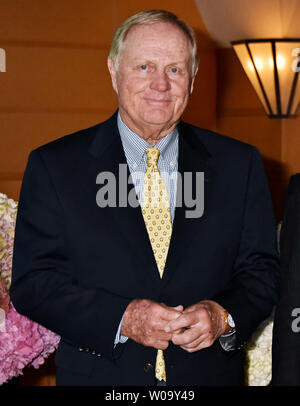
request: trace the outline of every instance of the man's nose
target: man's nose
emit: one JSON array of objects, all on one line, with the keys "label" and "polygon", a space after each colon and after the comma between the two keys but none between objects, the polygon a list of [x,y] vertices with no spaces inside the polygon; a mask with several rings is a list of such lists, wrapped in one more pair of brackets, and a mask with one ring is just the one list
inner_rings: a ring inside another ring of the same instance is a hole
[{"label": "man's nose", "polygon": [[156,90],[162,92],[166,91],[170,89],[170,82],[168,76],[165,72],[158,71],[154,73],[152,77],[151,86],[150,84],[151,89]]}]

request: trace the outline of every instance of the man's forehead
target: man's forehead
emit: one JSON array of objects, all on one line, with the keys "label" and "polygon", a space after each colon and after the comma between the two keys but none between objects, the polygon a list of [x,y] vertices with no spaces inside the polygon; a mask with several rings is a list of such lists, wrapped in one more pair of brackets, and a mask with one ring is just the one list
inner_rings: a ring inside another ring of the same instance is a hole
[{"label": "man's forehead", "polygon": [[120,50],[120,54],[129,54],[136,57],[138,52],[144,53],[146,50],[155,53],[163,52],[166,55],[170,53],[173,54],[181,54],[184,59],[189,58],[192,52],[192,46],[186,34],[179,28],[173,24],[168,22],[156,22],[158,23],[146,24],[141,24],[133,26],[128,33],[123,43],[122,49]]},{"label": "man's forehead", "polygon": [[[134,25],[129,31],[124,41],[124,45],[129,40],[134,42],[140,39],[152,41],[155,39],[156,40],[155,36],[157,36],[162,40],[173,40],[185,42],[189,42],[187,35],[178,27],[176,25],[166,21],[162,21],[158,22],[152,23]],[[165,36],[161,37],[161,34],[162,30]]]}]

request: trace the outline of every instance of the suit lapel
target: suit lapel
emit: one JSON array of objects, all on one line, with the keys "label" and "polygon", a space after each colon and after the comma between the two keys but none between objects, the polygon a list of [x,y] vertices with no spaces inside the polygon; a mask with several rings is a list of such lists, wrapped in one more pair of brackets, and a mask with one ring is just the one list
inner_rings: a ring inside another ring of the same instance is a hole
[{"label": "suit lapel", "polygon": [[[186,180],[184,174],[188,172],[193,174],[192,187],[194,191],[196,186],[195,177],[195,172],[204,172],[204,187],[205,193],[213,179],[213,171],[208,164],[210,155],[204,146],[200,141],[197,134],[193,134],[190,126],[182,122],[179,126],[179,145],[178,168],[182,181],[182,191],[185,191],[184,186]],[[202,217],[196,218],[186,218],[186,212],[192,209],[186,205],[184,197],[182,197],[182,206],[176,207],[171,240],[168,256],[162,281],[163,281],[162,288],[167,284],[176,271],[180,262],[185,260],[185,255],[202,222]]]},{"label": "suit lapel", "polygon": [[[95,182],[95,180],[98,174],[105,171],[110,172],[115,176],[117,188],[116,199],[117,206],[106,210],[107,214],[112,217],[112,226],[122,234],[124,238],[124,242],[131,251],[133,256],[137,257],[137,262],[141,264],[141,267],[133,267],[132,271],[134,272],[135,276],[149,291],[148,296],[154,298],[156,294],[155,284],[160,284],[160,279],[156,264],[140,207],[132,207],[127,204],[126,207],[119,207],[119,189],[118,187],[120,178],[119,169],[121,163],[126,169],[126,180],[130,174],[122,144],[117,125],[117,118],[115,114],[111,119],[104,123],[100,128],[90,148],[91,160],[89,171]],[[128,185],[128,191],[133,188],[133,185]],[[98,189],[102,186],[97,185]]]}]

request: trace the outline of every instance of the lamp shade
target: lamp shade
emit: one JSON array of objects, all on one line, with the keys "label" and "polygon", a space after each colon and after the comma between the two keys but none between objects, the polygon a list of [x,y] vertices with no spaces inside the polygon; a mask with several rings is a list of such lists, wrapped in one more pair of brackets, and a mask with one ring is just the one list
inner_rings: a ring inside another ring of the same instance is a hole
[{"label": "lamp shade", "polygon": [[233,47],[267,114],[272,118],[283,118],[294,117],[298,114],[300,99],[300,80],[298,80],[300,65],[300,39],[273,39],[255,39],[231,42]]}]

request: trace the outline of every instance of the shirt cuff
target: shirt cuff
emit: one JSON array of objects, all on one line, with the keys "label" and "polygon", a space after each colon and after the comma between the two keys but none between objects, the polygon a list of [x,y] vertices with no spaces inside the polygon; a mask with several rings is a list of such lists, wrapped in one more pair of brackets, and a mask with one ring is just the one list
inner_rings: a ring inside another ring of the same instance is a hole
[{"label": "shirt cuff", "polygon": [[219,338],[219,342],[222,348],[226,351],[231,351],[236,349],[236,330],[234,330],[234,331],[230,333],[225,335],[221,335]]},{"label": "shirt cuff", "polygon": [[120,343],[125,343],[128,339],[128,337],[124,336],[121,334],[121,329],[124,315],[121,320],[118,328],[117,333],[115,337],[114,346],[115,346]]}]

